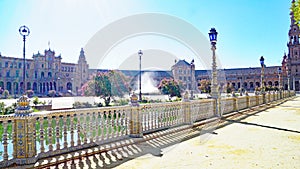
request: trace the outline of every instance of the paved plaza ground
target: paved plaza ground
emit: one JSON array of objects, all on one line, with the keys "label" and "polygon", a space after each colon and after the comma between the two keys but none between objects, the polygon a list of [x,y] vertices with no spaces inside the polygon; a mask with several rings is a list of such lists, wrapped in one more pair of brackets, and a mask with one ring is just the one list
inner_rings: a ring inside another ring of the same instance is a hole
[{"label": "paved plaza ground", "polygon": [[229,119],[224,120],[232,124],[215,130],[206,136],[198,136],[174,146],[166,152],[162,148],[162,157],[156,157],[148,155],[142,156],[118,166],[117,168],[193,168],[300,168],[300,97],[294,99],[282,104],[250,116],[242,120]]},{"label": "paved plaza ground", "polygon": [[[116,168],[120,169],[161,168],[172,168],[176,169],[181,168],[245,168],[299,168],[300,164],[300,97],[296,97],[282,104],[274,103],[261,107],[257,107],[251,110],[240,112],[236,115],[226,118],[213,124],[207,124],[191,129],[183,130],[158,137],[137,143],[125,145],[120,148],[99,153],[94,155],[84,156],[86,152],[94,151],[96,148],[86,151],[81,151],[46,161],[38,162],[41,164],[50,162],[54,162],[60,158],[74,157],[82,153],[84,157],[68,160],[58,165],[49,168]],[[153,134],[148,135],[158,135],[164,131]],[[126,140],[123,142],[129,142],[133,140]],[[113,144],[123,144],[121,142]]]},{"label": "paved plaza ground", "polygon": [[127,162],[117,167],[118,168],[174,168],[300,168],[300,97],[294,99],[282,104],[258,113],[242,120],[227,119],[231,124],[213,131],[208,137],[198,136],[177,145],[165,152],[163,148],[161,157],[155,157],[150,155],[146,155]]}]

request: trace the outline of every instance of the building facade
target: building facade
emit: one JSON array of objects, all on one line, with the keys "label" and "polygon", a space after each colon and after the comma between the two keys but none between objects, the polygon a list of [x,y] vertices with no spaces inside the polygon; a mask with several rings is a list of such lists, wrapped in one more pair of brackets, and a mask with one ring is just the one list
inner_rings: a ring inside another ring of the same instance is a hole
[{"label": "building facade", "polygon": [[194,91],[196,90],[197,84],[196,86],[195,73],[195,69],[194,60],[191,61],[191,63],[186,62],[188,61],[182,60],[178,60],[180,61],[175,60],[175,64],[171,67],[171,70],[174,80],[179,81],[182,85],[182,86],[185,90]]},{"label": "building facade", "polygon": [[35,94],[40,95],[47,95],[49,90],[54,90],[58,92],[65,93],[69,92],[74,93],[88,80],[88,71],[89,67],[86,61],[83,49],[81,49],[79,57],[77,64],[73,63],[68,63],[62,62],[62,58],[61,55],[55,55],[55,52],[50,49],[44,51],[44,55],[39,52],[37,54],[33,54],[32,59],[25,59],[25,84],[23,81],[23,59],[3,56],[0,55],[0,87],[3,92],[4,89],[8,90],[11,95],[19,95],[24,93],[23,89],[28,90],[33,90]]},{"label": "building facade", "polygon": [[282,66],[283,72],[285,84],[288,84],[284,87],[288,88],[289,86],[291,90],[299,91],[300,90],[299,86],[300,76],[300,42],[299,44],[300,32],[299,27],[297,22],[295,21],[293,12],[290,12],[290,20],[291,22],[289,32],[288,31],[289,40],[287,44],[288,50],[288,54],[286,57],[286,53],[283,57]]}]

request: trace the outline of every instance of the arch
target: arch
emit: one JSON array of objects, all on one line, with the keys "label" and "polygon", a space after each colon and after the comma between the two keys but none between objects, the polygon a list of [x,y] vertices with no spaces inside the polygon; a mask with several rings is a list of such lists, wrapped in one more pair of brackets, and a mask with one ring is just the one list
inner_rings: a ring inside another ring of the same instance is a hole
[{"label": "arch", "polygon": [[275,80],[274,85],[278,87],[279,86],[279,82],[277,80],[276,82]]},{"label": "arch", "polygon": [[250,89],[253,89],[254,87],[254,83],[252,82],[250,82]]},{"label": "arch", "polygon": [[37,92],[37,83],[35,81],[33,84],[33,90],[36,94]]},{"label": "arch", "polygon": [[0,88],[3,89],[4,89],[4,82],[2,81],[0,81]]},{"label": "arch", "polygon": [[52,77],[52,73],[50,72],[48,72],[48,77],[51,78]]},{"label": "arch", "polygon": [[49,89],[49,83],[47,81],[46,86],[46,90],[48,93]]},{"label": "arch", "polygon": [[256,87],[260,87],[260,82],[255,82]]},{"label": "arch", "polygon": [[14,82],[13,85],[14,90],[14,94],[18,94],[19,86],[18,82]]},{"label": "arch", "polygon": [[31,88],[31,83],[29,82],[27,82],[27,90],[30,90]]},{"label": "arch", "polygon": [[23,91],[24,89],[24,83],[22,82],[20,82],[20,92],[23,93],[25,92]]},{"label": "arch", "polygon": [[241,83],[239,81],[237,84],[238,89],[239,88],[241,88]]},{"label": "arch", "polygon": [[49,82],[50,88],[50,90],[53,90],[52,82]]},{"label": "arch", "polygon": [[42,92],[45,93],[46,91],[46,85],[47,84],[43,83],[43,88],[42,86],[43,90]]},{"label": "arch", "polygon": [[248,83],[246,82],[244,82],[243,87],[246,88],[248,87]]},{"label": "arch", "polygon": [[41,83],[39,83],[39,92],[42,93],[43,93],[43,84]]},{"label": "arch", "polygon": [[11,82],[7,82],[6,88],[9,92],[11,95],[11,88],[12,90]]},{"label": "arch", "polygon": [[268,81],[268,86],[272,86],[273,85],[272,81]]},{"label": "arch", "polygon": [[236,86],[235,82],[232,82],[232,86],[235,87],[236,87]]},{"label": "arch", "polygon": [[41,72],[41,78],[44,78],[44,72]]},{"label": "arch", "polygon": [[68,82],[66,86],[67,91],[68,90],[71,90],[72,92],[72,83],[70,82]]},{"label": "arch", "polygon": [[57,88],[55,80],[53,83],[54,90],[57,91]]}]

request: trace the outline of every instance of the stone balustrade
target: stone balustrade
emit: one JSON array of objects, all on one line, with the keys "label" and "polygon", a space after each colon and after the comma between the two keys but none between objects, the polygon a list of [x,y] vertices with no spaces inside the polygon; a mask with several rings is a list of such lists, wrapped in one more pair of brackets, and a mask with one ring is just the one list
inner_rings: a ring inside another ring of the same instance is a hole
[{"label": "stone balustrade", "polygon": [[[51,156],[62,154],[119,140],[128,137],[141,137],[145,134],[172,127],[182,125],[190,125],[195,122],[216,116],[216,100],[212,99],[192,100],[185,100],[182,102],[158,103],[152,104],[144,104],[140,105],[134,98],[131,105],[124,106],[78,109],[59,111],[50,111],[31,113],[28,108],[24,109],[25,104],[21,102],[22,108],[17,110],[20,112],[12,115],[0,115],[0,138],[1,142],[0,147],[0,167],[4,167],[12,165],[33,164],[39,159]],[[265,95],[245,96],[221,99],[220,103],[222,114],[238,111],[274,101],[296,95],[294,91],[282,91],[282,93],[266,93]]]}]

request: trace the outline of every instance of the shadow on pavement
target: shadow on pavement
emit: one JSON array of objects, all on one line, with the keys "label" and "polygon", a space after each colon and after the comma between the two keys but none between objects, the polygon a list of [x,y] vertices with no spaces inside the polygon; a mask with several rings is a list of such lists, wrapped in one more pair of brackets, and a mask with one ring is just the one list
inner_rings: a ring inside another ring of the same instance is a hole
[{"label": "shadow on pavement", "polygon": [[262,127],[266,128],[279,130],[284,131],[298,133],[300,133],[300,131],[298,131],[287,129],[276,127],[270,126],[259,124],[246,122],[242,122],[238,120],[226,120],[225,118],[225,121],[232,123],[238,123],[242,124],[255,126]]}]

